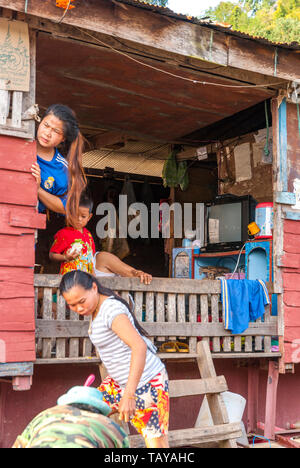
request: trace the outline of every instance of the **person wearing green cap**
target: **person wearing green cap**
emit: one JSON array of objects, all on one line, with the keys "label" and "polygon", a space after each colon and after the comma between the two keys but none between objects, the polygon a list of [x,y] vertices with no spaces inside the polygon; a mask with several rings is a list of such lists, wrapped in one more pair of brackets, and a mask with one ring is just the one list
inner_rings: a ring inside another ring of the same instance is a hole
[{"label": "person wearing green cap", "polygon": [[44,411],[39,414],[30,422],[21,435],[18,436],[12,448],[125,448],[129,447],[128,437],[122,428],[106,416],[112,411],[102,400],[102,395],[97,389],[84,387],[74,387],[65,395],[59,398],[58,405]]}]

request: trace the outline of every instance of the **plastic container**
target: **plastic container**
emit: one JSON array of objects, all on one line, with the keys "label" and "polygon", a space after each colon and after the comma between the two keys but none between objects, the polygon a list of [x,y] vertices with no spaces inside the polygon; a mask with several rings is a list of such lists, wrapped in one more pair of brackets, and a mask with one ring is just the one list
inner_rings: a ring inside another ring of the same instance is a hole
[{"label": "plastic container", "polygon": [[255,221],[259,228],[260,228],[260,232],[256,235],[255,234],[255,239],[268,239],[273,237],[272,233],[273,227],[273,203],[261,203],[256,206],[255,213]]}]

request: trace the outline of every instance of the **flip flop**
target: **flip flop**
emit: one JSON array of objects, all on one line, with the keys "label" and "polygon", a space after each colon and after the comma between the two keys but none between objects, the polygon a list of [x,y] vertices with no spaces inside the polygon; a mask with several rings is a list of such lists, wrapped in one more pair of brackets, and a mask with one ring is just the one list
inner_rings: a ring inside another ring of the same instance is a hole
[{"label": "flip flop", "polygon": [[175,343],[175,347],[176,345],[177,352],[184,353],[188,353],[189,351],[189,346],[185,343],[183,343],[178,341],[176,342]]},{"label": "flip flop", "polygon": [[162,344],[160,348],[160,352],[174,353],[177,352],[176,344],[177,343],[169,341],[171,342],[166,342]]}]

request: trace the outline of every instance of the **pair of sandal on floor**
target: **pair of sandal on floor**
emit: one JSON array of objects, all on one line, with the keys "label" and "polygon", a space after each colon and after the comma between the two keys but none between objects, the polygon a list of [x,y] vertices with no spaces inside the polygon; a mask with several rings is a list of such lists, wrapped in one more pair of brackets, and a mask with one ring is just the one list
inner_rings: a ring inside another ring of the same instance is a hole
[{"label": "pair of sandal on floor", "polygon": [[174,352],[181,353],[188,353],[189,351],[189,346],[185,343],[184,343],[177,341],[170,341],[162,344],[160,348],[160,352],[165,353],[176,353]]}]

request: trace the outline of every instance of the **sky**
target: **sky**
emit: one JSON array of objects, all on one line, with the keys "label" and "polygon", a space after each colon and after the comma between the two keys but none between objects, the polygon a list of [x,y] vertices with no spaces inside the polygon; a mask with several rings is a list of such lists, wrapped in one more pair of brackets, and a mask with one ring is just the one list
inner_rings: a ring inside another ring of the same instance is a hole
[{"label": "sky", "polygon": [[168,8],[169,8],[177,13],[187,14],[193,16],[201,16],[206,9],[217,6],[221,0],[168,0]]}]

